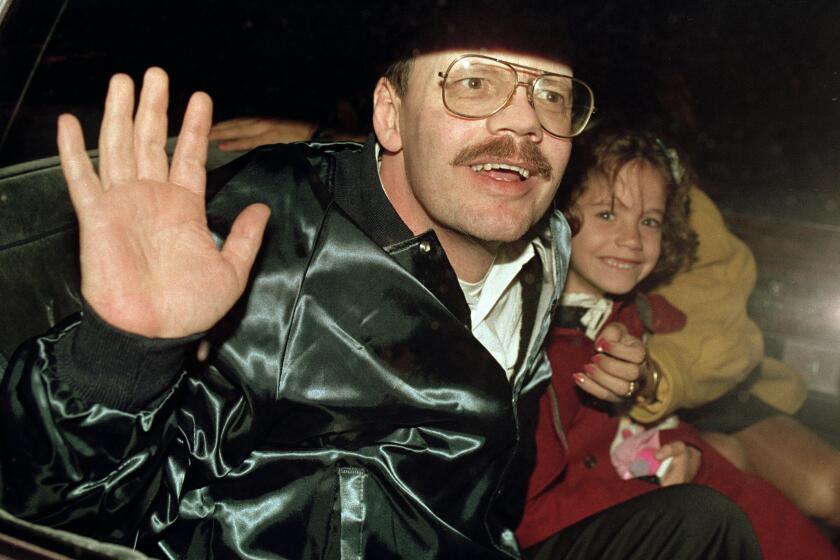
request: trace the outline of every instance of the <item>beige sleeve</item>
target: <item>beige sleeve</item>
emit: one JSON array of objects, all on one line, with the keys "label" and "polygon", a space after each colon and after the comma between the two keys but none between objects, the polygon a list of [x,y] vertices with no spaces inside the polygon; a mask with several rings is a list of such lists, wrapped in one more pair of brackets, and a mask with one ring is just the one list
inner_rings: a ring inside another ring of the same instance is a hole
[{"label": "beige sleeve", "polygon": [[648,342],[649,355],[660,365],[661,379],[656,402],[635,406],[629,414],[639,422],[651,422],[667,416],[682,407],[695,407],[716,399],[737,385],[759,363],[763,355],[763,340],[757,325],[747,316],[746,303],[756,281],[756,267],[754,257],[747,246],[727,229],[720,213],[708,196],[695,187],[691,192],[691,222],[699,237],[698,261],[689,270],[681,273],[668,285],[655,290],[688,315],[686,327],[677,333],[653,335]]}]

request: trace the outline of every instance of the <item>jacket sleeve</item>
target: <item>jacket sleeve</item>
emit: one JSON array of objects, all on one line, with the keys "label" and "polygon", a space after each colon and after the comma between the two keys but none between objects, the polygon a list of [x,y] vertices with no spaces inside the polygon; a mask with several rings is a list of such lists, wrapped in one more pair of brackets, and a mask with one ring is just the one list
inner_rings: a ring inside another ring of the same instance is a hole
[{"label": "jacket sleeve", "polygon": [[162,471],[175,434],[174,397],[186,340],[152,340],[116,331],[88,310],[43,335],[26,343],[12,356],[0,384],[0,507],[26,520],[114,541],[125,541],[159,492]]},{"label": "jacket sleeve", "polygon": [[658,420],[683,407],[695,407],[717,399],[745,378],[763,356],[763,340],[758,327],[747,315],[747,301],[756,281],[756,265],[750,249],[728,230],[719,211],[708,197],[696,187],[691,190],[691,222],[699,238],[698,260],[689,270],[681,273],[668,285],[655,290],[687,314],[688,320],[685,328],[679,332],[653,335],[648,342],[649,355],[660,365],[661,379],[656,402],[634,406],[630,413],[635,420],[646,423]]},{"label": "jacket sleeve", "polygon": [[[143,530],[139,524],[149,524],[145,531],[160,532],[173,522],[188,465],[195,466],[194,447],[217,441],[215,430],[230,424],[207,422],[198,427],[198,419],[237,418],[236,411],[242,408],[242,392],[232,387],[222,375],[203,375],[210,365],[191,367],[185,353],[201,335],[178,339],[150,339],[114,329],[83,303],[82,312],[53,327],[47,334],[24,343],[13,355],[0,378],[0,507],[25,520],[109,541],[135,544],[133,538]],[[251,159],[244,156],[208,176],[208,193],[217,194]],[[185,367],[211,380],[198,387],[189,383],[198,376],[184,376]],[[207,453],[207,463],[223,459],[221,453]],[[184,402],[194,387],[196,396],[187,406]],[[221,227],[229,227],[227,220],[217,219]],[[214,472],[215,463],[205,470]]]}]

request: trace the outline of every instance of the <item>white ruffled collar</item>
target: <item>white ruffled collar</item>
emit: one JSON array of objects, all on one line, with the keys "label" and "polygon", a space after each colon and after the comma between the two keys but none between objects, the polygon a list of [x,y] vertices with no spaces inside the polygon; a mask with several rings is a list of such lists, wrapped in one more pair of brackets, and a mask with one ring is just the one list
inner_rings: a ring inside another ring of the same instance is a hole
[{"label": "white ruffled collar", "polygon": [[594,341],[604,324],[611,314],[613,303],[611,299],[605,298],[583,293],[563,293],[561,300],[561,305],[572,307],[579,307],[588,309],[581,319],[581,324],[586,328],[585,333],[587,337]]}]

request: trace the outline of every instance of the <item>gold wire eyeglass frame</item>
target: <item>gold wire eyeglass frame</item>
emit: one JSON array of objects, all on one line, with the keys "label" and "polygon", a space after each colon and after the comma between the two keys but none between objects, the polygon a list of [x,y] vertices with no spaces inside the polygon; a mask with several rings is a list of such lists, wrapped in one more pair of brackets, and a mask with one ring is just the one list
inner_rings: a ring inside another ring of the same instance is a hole
[{"label": "gold wire eyeglass frame", "polygon": [[[539,119],[541,127],[551,135],[562,138],[573,138],[583,132],[592,116],[597,110],[594,104],[594,93],[590,86],[582,80],[567,75],[548,72],[541,69],[527,66],[480,54],[465,54],[457,57],[452,61],[444,72],[438,72],[438,77],[442,78],[443,82],[441,89],[442,100],[446,109],[457,116],[476,119],[489,117],[497,113],[509,104],[519,86],[525,86],[529,103],[539,118],[539,113],[534,105],[533,96],[534,88],[538,81],[546,77],[558,77],[571,80],[573,84],[581,85],[588,92],[589,98],[589,104],[586,115],[578,129],[571,134],[567,135],[558,134],[546,128],[541,119]],[[508,96],[498,107],[486,114],[476,115],[463,113],[452,109],[447,102],[445,83],[450,72],[456,64],[466,58],[478,58],[496,62],[506,66],[511,69],[516,81]],[[520,80],[517,68],[533,72],[536,76],[529,82]]]}]

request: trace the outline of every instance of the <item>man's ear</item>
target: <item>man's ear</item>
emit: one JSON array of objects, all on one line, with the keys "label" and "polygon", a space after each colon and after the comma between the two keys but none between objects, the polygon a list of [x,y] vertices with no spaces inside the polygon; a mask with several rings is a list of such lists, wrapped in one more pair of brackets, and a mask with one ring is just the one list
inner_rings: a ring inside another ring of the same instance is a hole
[{"label": "man's ear", "polygon": [[400,131],[399,118],[401,99],[391,84],[386,78],[382,77],[378,81],[373,94],[373,126],[378,141],[384,150],[394,153],[399,152],[402,148],[402,141]]}]

